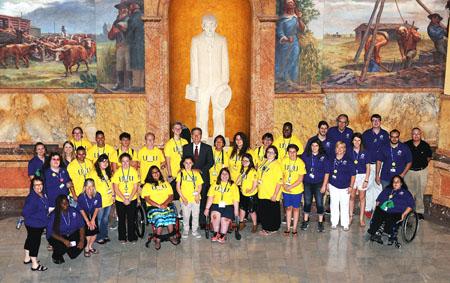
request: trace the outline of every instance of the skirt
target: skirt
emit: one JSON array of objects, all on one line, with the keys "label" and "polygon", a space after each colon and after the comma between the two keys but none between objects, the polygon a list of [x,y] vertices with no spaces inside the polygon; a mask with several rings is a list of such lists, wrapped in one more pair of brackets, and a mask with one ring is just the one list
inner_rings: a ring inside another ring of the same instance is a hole
[{"label": "skirt", "polygon": [[247,213],[252,213],[257,211],[257,207],[258,201],[257,194],[256,194],[252,196],[244,196],[241,191],[240,195],[240,199],[239,208]]},{"label": "skirt", "polygon": [[281,218],[280,203],[279,201],[273,202],[267,199],[259,199],[258,206],[258,217],[260,220],[262,227],[262,229],[270,232],[279,230],[281,223]]},{"label": "skirt", "polygon": [[170,204],[167,209],[163,209],[152,206],[150,206],[147,215],[148,223],[149,223],[155,226],[156,228],[161,227],[165,227],[169,225],[173,225],[176,224],[176,216],[177,216],[175,208],[173,204]]},{"label": "skirt", "polygon": [[[86,224],[85,227],[85,236],[94,236],[98,234],[99,233],[98,222],[96,217],[95,222],[96,228],[93,230],[89,230],[88,226]],[[89,218],[90,220],[90,217]]]}]

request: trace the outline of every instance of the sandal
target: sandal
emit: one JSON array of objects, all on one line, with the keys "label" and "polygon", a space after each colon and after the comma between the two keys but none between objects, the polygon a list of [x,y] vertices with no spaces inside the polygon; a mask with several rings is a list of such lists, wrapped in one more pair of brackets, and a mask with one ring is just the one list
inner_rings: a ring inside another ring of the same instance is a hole
[{"label": "sandal", "polygon": [[158,240],[155,240],[155,249],[158,250],[161,248],[161,244],[160,240],[156,241]]},{"label": "sandal", "polygon": [[294,237],[297,236],[298,232],[297,231],[293,231],[292,234]]},{"label": "sandal", "polygon": [[176,246],[177,245],[181,242],[177,239],[178,238],[172,237],[170,238],[169,239],[169,240],[172,244]]},{"label": "sandal", "polygon": [[44,266],[39,264],[37,268],[31,268],[32,271],[46,271],[48,268]]},{"label": "sandal", "polygon": [[93,248],[88,251],[92,254],[97,254],[100,252],[94,248]]},{"label": "sandal", "polygon": [[53,251],[53,247],[50,245],[47,246],[47,251]]},{"label": "sandal", "polygon": [[90,251],[86,251],[85,249],[84,254],[85,257],[90,257],[91,255]]},{"label": "sandal", "polygon": [[106,244],[106,240],[105,239],[101,239],[101,240],[96,241],[97,243],[102,245],[105,244]]},{"label": "sandal", "polygon": [[289,236],[290,232],[290,230],[285,230],[284,232],[284,236]]},{"label": "sandal", "polygon": [[[24,261],[23,264],[26,264],[24,265],[32,263],[31,259],[28,261]],[[39,264],[40,262],[38,259],[37,263]]]}]

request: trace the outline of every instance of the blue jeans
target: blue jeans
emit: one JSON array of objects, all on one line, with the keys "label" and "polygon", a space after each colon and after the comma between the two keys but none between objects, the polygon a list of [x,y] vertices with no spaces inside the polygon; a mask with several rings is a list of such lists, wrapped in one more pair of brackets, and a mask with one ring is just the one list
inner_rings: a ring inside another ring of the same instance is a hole
[{"label": "blue jeans", "polygon": [[108,229],[109,219],[110,213],[112,206],[108,206],[100,209],[97,216],[98,217],[99,233],[97,236],[97,240],[102,240],[108,237]]},{"label": "blue jeans", "polygon": [[308,215],[311,211],[311,208],[313,196],[314,196],[316,204],[317,212],[321,216],[324,212],[323,199],[323,195],[320,191],[320,190],[322,186],[322,182],[316,184],[312,184],[304,183],[304,213],[308,213]]}]

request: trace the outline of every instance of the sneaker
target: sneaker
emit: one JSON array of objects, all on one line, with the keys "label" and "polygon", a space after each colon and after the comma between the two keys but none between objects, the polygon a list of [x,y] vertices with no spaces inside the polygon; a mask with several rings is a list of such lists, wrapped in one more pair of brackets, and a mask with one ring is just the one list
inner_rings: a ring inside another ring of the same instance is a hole
[{"label": "sneaker", "polygon": [[188,232],[190,231],[185,230],[184,232],[183,230],[182,237],[184,239],[188,238],[189,233]]},{"label": "sneaker", "polygon": [[366,218],[371,219],[372,217],[372,212],[370,211],[365,211],[365,213],[364,213],[366,217]]},{"label": "sneaker", "polygon": [[192,236],[196,238],[196,239],[200,239],[201,238],[201,234],[196,230],[192,232]]},{"label": "sneaker", "polygon": [[215,233],[213,237],[211,239],[212,242],[217,242],[218,241],[220,237],[220,233]]},{"label": "sneaker", "polygon": [[309,225],[309,221],[303,221],[300,228],[301,230],[306,231]]},{"label": "sneaker", "polygon": [[324,232],[324,227],[323,222],[318,222],[318,224],[317,231],[321,233],[322,232]]},{"label": "sneaker", "polygon": [[347,231],[345,232],[349,231],[349,227],[347,226],[343,228],[343,231]]},{"label": "sneaker", "polygon": [[257,225],[253,225],[252,228],[251,233],[256,233],[257,232],[257,228],[258,226]]},{"label": "sneaker", "polygon": [[371,235],[370,240],[370,241],[379,243],[379,244],[383,245],[383,239],[382,241],[381,236],[377,235]]},{"label": "sneaker", "polygon": [[219,237],[217,241],[222,244],[224,244],[226,241],[226,235],[223,235],[219,234]]},{"label": "sneaker", "polygon": [[331,228],[332,230],[336,230],[337,229],[337,225],[332,225]]}]

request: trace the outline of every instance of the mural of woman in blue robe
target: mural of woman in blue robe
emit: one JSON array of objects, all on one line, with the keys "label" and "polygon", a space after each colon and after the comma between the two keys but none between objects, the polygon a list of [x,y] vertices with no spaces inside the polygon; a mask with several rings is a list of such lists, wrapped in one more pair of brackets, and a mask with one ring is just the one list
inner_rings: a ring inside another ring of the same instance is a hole
[{"label": "mural of woman in blue robe", "polygon": [[298,37],[298,34],[305,30],[305,25],[301,19],[302,15],[296,4],[295,0],[284,0],[284,6],[283,13],[277,21],[276,36],[275,72],[277,81],[295,82],[299,82],[299,61],[301,50]]}]

